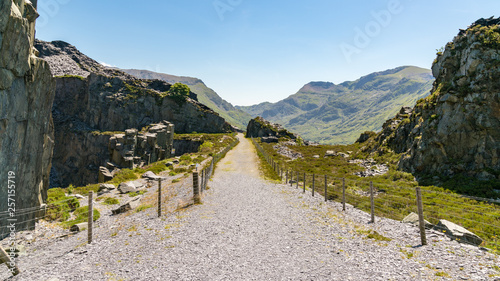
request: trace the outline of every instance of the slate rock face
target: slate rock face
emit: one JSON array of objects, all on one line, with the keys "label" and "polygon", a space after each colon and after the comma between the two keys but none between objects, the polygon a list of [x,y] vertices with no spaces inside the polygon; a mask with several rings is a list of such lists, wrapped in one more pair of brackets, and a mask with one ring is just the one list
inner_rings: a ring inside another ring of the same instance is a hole
[{"label": "slate rock face", "polygon": [[375,139],[377,143],[375,150],[381,153],[387,148],[403,154],[398,166],[407,172],[426,174],[440,174],[446,176],[465,175],[482,180],[500,179],[500,79],[500,70],[498,63],[500,56],[500,32],[499,19],[480,19],[467,29],[460,32],[437,57],[432,68],[433,74],[436,79],[430,96],[417,102],[416,106],[410,111],[403,110],[394,118],[385,123],[382,131]]},{"label": "slate rock face", "polygon": [[[35,20],[38,16],[35,6],[30,2],[22,0],[15,1],[0,0],[0,137],[0,181],[5,184],[0,190],[0,212],[7,211],[7,196],[8,171],[15,172],[15,177],[10,179],[15,183],[15,201],[17,210],[39,206],[43,203],[47,196],[52,155],[54,143],[54,135],[51,111],[55,88],[55,82],[51,74],[49,64],[36,56],[36,52],[33,48],[35,29]],[[32,220],[27,225],[19,223],[15,226],[17,231],[35,226],[32,219],[37,213],[15,217],[21,221]],[[5,219],[0,219],[3,233],[5,229]]]},{"label": "slate rock face", "polygon": [[[41,57],[48,61],[56,77],[56,92],[53,108],[55,127],[54,167],[51,180],[52,184],[65,187],[70,184],[81,185],[98,182],[99,167],[105,164],[109,157],[108,145],[115,134],[125,134],[125,130],[132,129],[139,131],[152,124],[167,121],[175,125],[176,133],[223,133],[232,131],[231,125],[210,109],[197,101],[197,97],[192,91],[184,101],[175,100],[168,92],[172,84],[158,80],[138,79],[119,70],[105,67],[77,50],[74,46],[62,41],[46,42],[37,40],[35,46]],[[136,158],[132,161],[142,162]],[[143,157],[135,154],[134,157]]]}]

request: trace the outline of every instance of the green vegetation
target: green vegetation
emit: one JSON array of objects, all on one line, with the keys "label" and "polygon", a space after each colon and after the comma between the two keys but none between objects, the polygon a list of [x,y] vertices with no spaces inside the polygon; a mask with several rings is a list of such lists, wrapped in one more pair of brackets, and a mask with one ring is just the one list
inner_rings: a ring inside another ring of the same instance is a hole
[{"label": "green vegetation", "polygon": [[82,81],[84,81],[87,79],[81,76],[75,75],[63,75],[61,76],[54,76],[57,78],[74,78],[78,79]]},{"label": "green vegetation", "polygon": [[143,204],[141,205],[135,209],[135,212],[140,212],[153,207],[153,205],[151,204]]},{"label": "green vegetation", "polygon": [[209,141],[205,141],[199,148],[199,151],[202,152],[207,151],[211,148],[212,148],[214,144],[213,143]]},{"label": "green vegetation", "polygon": [[106,205],[114,205],[119,204],[119,200],[115,198],[109,197],[108,197],[104,200],[103,204]]},{"label": "green vegetation", "polygon": [[452,277],[447,273],[442,271],[439,271],[435,273],[435,276],[450,278]]},{"label": "green vegetation", "polygon": [[142,190],[138,192],[132,192],[128,193],[129,197],[134,197],[145,194],[147,191],[143,190]]},{"label": "green vegetation", "polygon": [[[291,150],[302,153],[303,157],[292,161],[274,151],[273,144],[259,143],[265,152],[281,166],[293,172],[293,179],[296,179],[296,171],[300,171],[299,179],[302,185],[304,178],[302,173],[306,173],[306,183],[309,188],[312,182],[312,174],[316,175],[317,192],[323,196],[324,190],[324,175],[328,176],[328,183],[327,198],[338,201],[342,199],[342,178],[345,178],[346,188],[346,199],[348,203],[367,212],[371,209],[369,193],[370,180],[372,181],[377,194],[375,201],[375,215],[397,220],[401,220],[411,212],[416,212],[416,196],[415,187],[419,185],[412,174],[407,173],[397,170],[397,163],[401,156],[388,150],[383,154],[370,155],[360,150],[365,144],[338,145],[334,146],[325,145],[313,146],[288,146]],[[499,181],[481,182],[461,177],[442,179],[444,183],[443,187],[421,184],[426,219],[436,225],[440,219],[446,219],[462,226],[478,235],[485,240],[484,246],[500,253],[500,205],[475,200],[456,193],[451,190],[469,191],[473,190],[479,194],[492,194],[493,189],[500,189]],[[366,159],[372,158],[379,164],[388,164],[389,172],[383,175],[365,178],[358,177],[353,173],[365,170],[356,164],[348,163],[349,159]],[[351,155],[348,159],[339,156],[323,158],[327,150],[345,153]],[[268,164],[261,164],[262,169],[268,169],[275,174]]]},{"label": "green vegetation", "polygon": [[121,183],[123,182],[135,180],[139,178],[137,174],[132,170],[128,169],[122,169],[121,171],[116,174],[112,180],[107,183],[115,184],[117,186]]},{"label": "green vegetation", "polygon": [[498,25],[488,26],[484,26],[478,25],[468,30],[468,34],[472,33],[479,37],[479,39],[483,46],[490,48],[496,49],[500,49],[500,28]]},{"label": "green vegetation", "polygon": [[95,136],[101,135],[105,135],[112,136],[118,134],[125,134],[125,132],[117,131],[92,131],[91,133]]},{"label": "green vegetation", "polygon": [[362,235],[365,235],[366,239],[372,239],[378,241],[391,241],[393,240],[380,234],[377,231],[373,230],[359,230],[358,228],[357,232]]},{"label": "green vegetation", "polygon": [[65,221],[70,217],[70,213],[72,212],[80,206],[79,201],[74,197],[70,197],[66,196],[64,190],[59,188],[48,189],[47,210],[46,219],[49,221]]},{"label": "green vegetation", "polygon": [[184,103],[189,96],[190,92],[190,88],[186,85],[181,83],[176,83],[169,89],[168,93],[172,99],[176,101],[179,105],[180,104]]},{"label": "green vegetation", "polygon": [[413,67],[402,67],[378,73],[374,73],[352,82],[345,82],[339,85],[323,82],[312,82],[306,85],[297,93],[277,103],[267,103],[251,106],[237,107],[254,116],[261,116],[272,122],[281,124],[287,129],[300,135],[305,139],[325,144],[349,144],[355,142],[361,133],[365,131],[379,131],[385,121],[395,116],[403,106],[413,106],[416,101],[428,95],[432,87],[433,80],[430,70]]},{"label": "green vegetation", "polygon": [[[80,223],[87,222],[88,220],[88,215],[89,211],[88,206],[83,206],[85,207],[80,207],[74,211],[74,215],[77,217],[74,219],[69,221],[65,221],[61,223],[63,227],[69,228],[73,225]],[[100,217],[100,212],[96,209],[94,207],[93,212],[93,221],[97,221]]]}]

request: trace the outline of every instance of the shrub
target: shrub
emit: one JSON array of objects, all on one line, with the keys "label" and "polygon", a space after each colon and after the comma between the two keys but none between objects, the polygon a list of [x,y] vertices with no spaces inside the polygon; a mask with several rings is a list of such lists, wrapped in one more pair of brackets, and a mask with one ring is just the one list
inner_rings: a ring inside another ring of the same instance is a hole
[{"label": "shrub", "polygon": [[205,141],[199,148],[199,152],[209,152],[214,145],[213,143],[209,141]]},{"label": "shrub", "polygon": [[47,208],[46,220],[50,221],[62,221],[67,220],[70,216],[70,212],[73,211],[80,206],[79,201],[74,197],[67,197],[63,189],[59,188],[48,189]]},{"label": "shrub", "polygon": [[168,93],[172,99],[178,103],[182,103],[185,102],[188,97],[189,97],[190,89],[187,85],[180,83],[176,83],[169,89]]},{"label": "shrub", "polygon": [[186,154],[185,154],[181,156],[179,160],[184,161],[190,161],[192,160],[190,156]]}]

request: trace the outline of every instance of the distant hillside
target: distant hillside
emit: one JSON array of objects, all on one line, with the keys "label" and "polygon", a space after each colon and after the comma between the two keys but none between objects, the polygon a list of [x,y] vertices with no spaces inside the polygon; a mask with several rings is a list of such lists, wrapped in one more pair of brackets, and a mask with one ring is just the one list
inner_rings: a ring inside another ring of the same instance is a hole
[{"label": "distant hillside", "polygon": [[205,85],[203,81],[197,78],[177,76],[144,70],[128,69],[121,69],[121,70],[138,78],[147,79],[157,79],[165,81],[172,84],[179,82],[188,85],[193,93],[198,94],[198,100],[219,114],[231,124],[238,127],[244,131],[251,117],[249,114],[236,108],[230,103],[221,98],[215,91]]},{"label": "distant hillside", "polygon": [[342,144],[353,143],[363,131],[380,131],[384,122],[395,115],[402,107],[414,105],[417,100],[428,95],[431,89],[434,80],[430,70],[411,66],[403,66],[398,68],[370,74],[352,82],[345,82],[338,85],[328,82],[312,82],[306,85],[295,94],[277,103],[263,103],[251,106],[236,106],[254,117],[259,116],[276,123],[282,124],[286,129],[299,134],[306,139],[326,144]]}]

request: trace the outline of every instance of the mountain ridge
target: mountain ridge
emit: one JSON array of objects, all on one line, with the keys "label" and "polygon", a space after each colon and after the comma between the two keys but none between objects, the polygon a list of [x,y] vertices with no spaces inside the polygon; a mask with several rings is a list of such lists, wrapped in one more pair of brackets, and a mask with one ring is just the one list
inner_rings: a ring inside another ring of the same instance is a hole
[{"label": "mountain ridge", "polygon": [[241,110],[245,111],[254,117],[260,116],[275,123],[283,124],[284,127],[301,135],[306,139],[327,144],[345,144],[354,142],[361,132],[368,131],[377,131],[381,129],[384,121],[394,116],[401,107],[414,104],[417,100],[429,94],[433,79],[431,70],[412,66],[403,66],[369,74],[354,81],[347,81],[337,84],[331,82],[315,81],[306,84],[296,93],[276,103],[267,102],[251,106],[236,106]]},{"label": "mountain ridge", "polygon": [[179,76],[146,70],[130,69],[119,69],[122,71],[138,78],[147,79],[157,79],[173,84],[179,82],[187,85],[190,87],[191,91],[197,94],[199,101],[207,106],[219,114],[230,123],[240,129],[245,129],[252,116],[234,107],[233,105],[222,98],[212,89],[207,86],[201,79],[187,76]]}]

